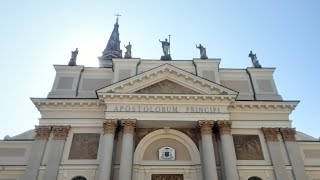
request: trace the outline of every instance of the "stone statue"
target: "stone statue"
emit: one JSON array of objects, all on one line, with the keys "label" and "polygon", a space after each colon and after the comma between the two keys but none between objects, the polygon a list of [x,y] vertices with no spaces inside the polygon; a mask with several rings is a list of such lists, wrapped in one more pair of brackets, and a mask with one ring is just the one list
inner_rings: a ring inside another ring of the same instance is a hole
[{"label": "stone statue", "polygon": [[132,45],[130,43],[129,41],[129,43],[126,47],[125,45],[123,46],[127,49],[126,50],[124,58],[132,58],[131,49],[132,49]]},{"label": "stone statue", "polygon": [[165,56],[169,55],[170,41],[169,43],[166,37],[165,41],[161,41],[159,38],[159,42],[163,43],[162,44],[162,47],[164,56]]},{"label": "stone statue", "polygon": [[251,58],[252,64],[254,68],[261,68],[261,66],[258,59],[257,58],[256,54],[253,54],[251,50],[250,52],[251,53],[247,56]]},{"label": "stone statue", "polygon": [[[170,40],[168,41],[167,37],[164,42],[163,40],[162,42],[159,38],[159,42],[163,43],[162,44],[163,54],[165,55],[161,56],[161,60],[171,60],[170,49]],[[168,37],[170,38],[170,36]]]},{"label": "stone statue", "polygon": [[200,43],[198,47],[196,43],[196,49],[197,47],[200,51],[200,59],[208,59],[207,55],[206,54],[206,49],[207,48],[203,47]]},{"label": "stone statue", "polygon": [[68,66],[76,66],[77,64],[76,65],[76,60],[78,53],[78,48],[76,48],[76,50],[71,52],[71,58],[68,64]]}]

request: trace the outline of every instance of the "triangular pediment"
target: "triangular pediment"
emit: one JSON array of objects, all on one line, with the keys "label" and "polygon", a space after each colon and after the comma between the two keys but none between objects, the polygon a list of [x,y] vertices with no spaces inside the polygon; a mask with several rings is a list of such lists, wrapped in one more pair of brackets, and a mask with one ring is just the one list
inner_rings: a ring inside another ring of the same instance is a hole
[{"label": "triangular pediment", "polygon": [[166,79],[159,82],[144,88],[137,91],[134,93],[147,94],[201,94],[198,92],[193,90],[179,84],[171,81],[171,80]]},{"label": "triangular pediment", "polygon": [[205,95],[236,95],[239,93],[235,91],[215,83],[207,80],[183,70],[169,64],[166,64],[150,70],[116,83],[103,88],[96,92],[100,95],[113,93],[117,94],[121,93],[122,94],[183,94],[198,95],[196,94]]}]

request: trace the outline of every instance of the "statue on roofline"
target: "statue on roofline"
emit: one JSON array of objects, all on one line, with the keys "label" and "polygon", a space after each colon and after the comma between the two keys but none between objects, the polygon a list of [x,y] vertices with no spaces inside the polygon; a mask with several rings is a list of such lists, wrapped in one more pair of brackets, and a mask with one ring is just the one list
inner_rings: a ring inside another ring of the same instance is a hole
[{"label": "statue on roofline", "polygon": [[171,60],[170,49],[170,34],[169,36],[169,42],[167,38],[165,38],[165,41],[161,41],[159,38],[159,42],[163,43],[162,44],[162,46],[163,54],[165,55],[161,56],[161,60]]},{"label": "statue on roofline", "polygon": [[132,58],[131,49],[132,49],[132,45],[130,43],[129,41],[129,43],[126,47],[126,45],[123,46],[127,49],[126,50],[124,58],[129,58],[127,59]]},{"label": "statue on roofline", "polygon": [[68,64],[68,66],[76,66],[77,64],[76,65],[76,60],[78,53],[78,49],[77,47],[75,51],[71,51],[71,58]]},{"label": "statue on roofline", "polygon": [[196,43],[196,49],[197,47],[200,51],[200,59],[208,59],[207,55],[206,54],[206,49],[207,48],[203,47],[200,43],[198,47]]},{"label": "statue on roofline", "polygon": [[258,59],[257,58],[256,54],[253,54],[251,50],[250,52],[251,53],[247,56],[250,57],[252,62],[252,66],[255,68],[262,68],[262,66],[260,64]]}]

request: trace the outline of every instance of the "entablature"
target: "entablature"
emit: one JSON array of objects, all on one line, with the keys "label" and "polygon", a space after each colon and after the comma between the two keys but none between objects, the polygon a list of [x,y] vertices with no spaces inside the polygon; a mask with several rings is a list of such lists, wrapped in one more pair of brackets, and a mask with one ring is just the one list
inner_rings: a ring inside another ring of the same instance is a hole
[{"label": "entablature", "polygon": [[236,101],[231,104],[230,108],[232,111],[236,111],[241,110],[239,111],[248,110],[267,110],[274,111],[274,110],[287,112],[288,111],[292,112],[295,108],[298,105],[299,101]]},{"label": "entablature", "polygon": [[98,99],[57,99],[37,98],[31,98],[32,101],[37,108],[39,110],[49,108],[59,108],[57,107],[69,108],[86,109],[91,108],[89,109],[105,108],[105,106],[104,101],[102,101]]}]

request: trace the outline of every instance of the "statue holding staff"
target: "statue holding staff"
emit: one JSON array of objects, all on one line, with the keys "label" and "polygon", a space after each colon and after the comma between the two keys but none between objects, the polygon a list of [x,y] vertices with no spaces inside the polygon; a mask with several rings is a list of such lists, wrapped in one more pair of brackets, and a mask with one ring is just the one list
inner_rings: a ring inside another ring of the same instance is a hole
[{"label": "statue holding staff", "polygon": [[161,56],[161,60],[171,60],[170,49],[170,34],[169,37],[169,42],[167,38],[165,38],[165,41],[161,41],[159,38],[159,42],[161,42],[162,46],[163,54],[165,55]]},{"label": "statue holding staff", "polygon": [[164,56],[168,56],[169,55],[170,43],[170,41],[169,43],[166,37],[164,42],[163,40],[162,42],[159,38],[159,42],[163,43],[162,44],[162,47]]}]

